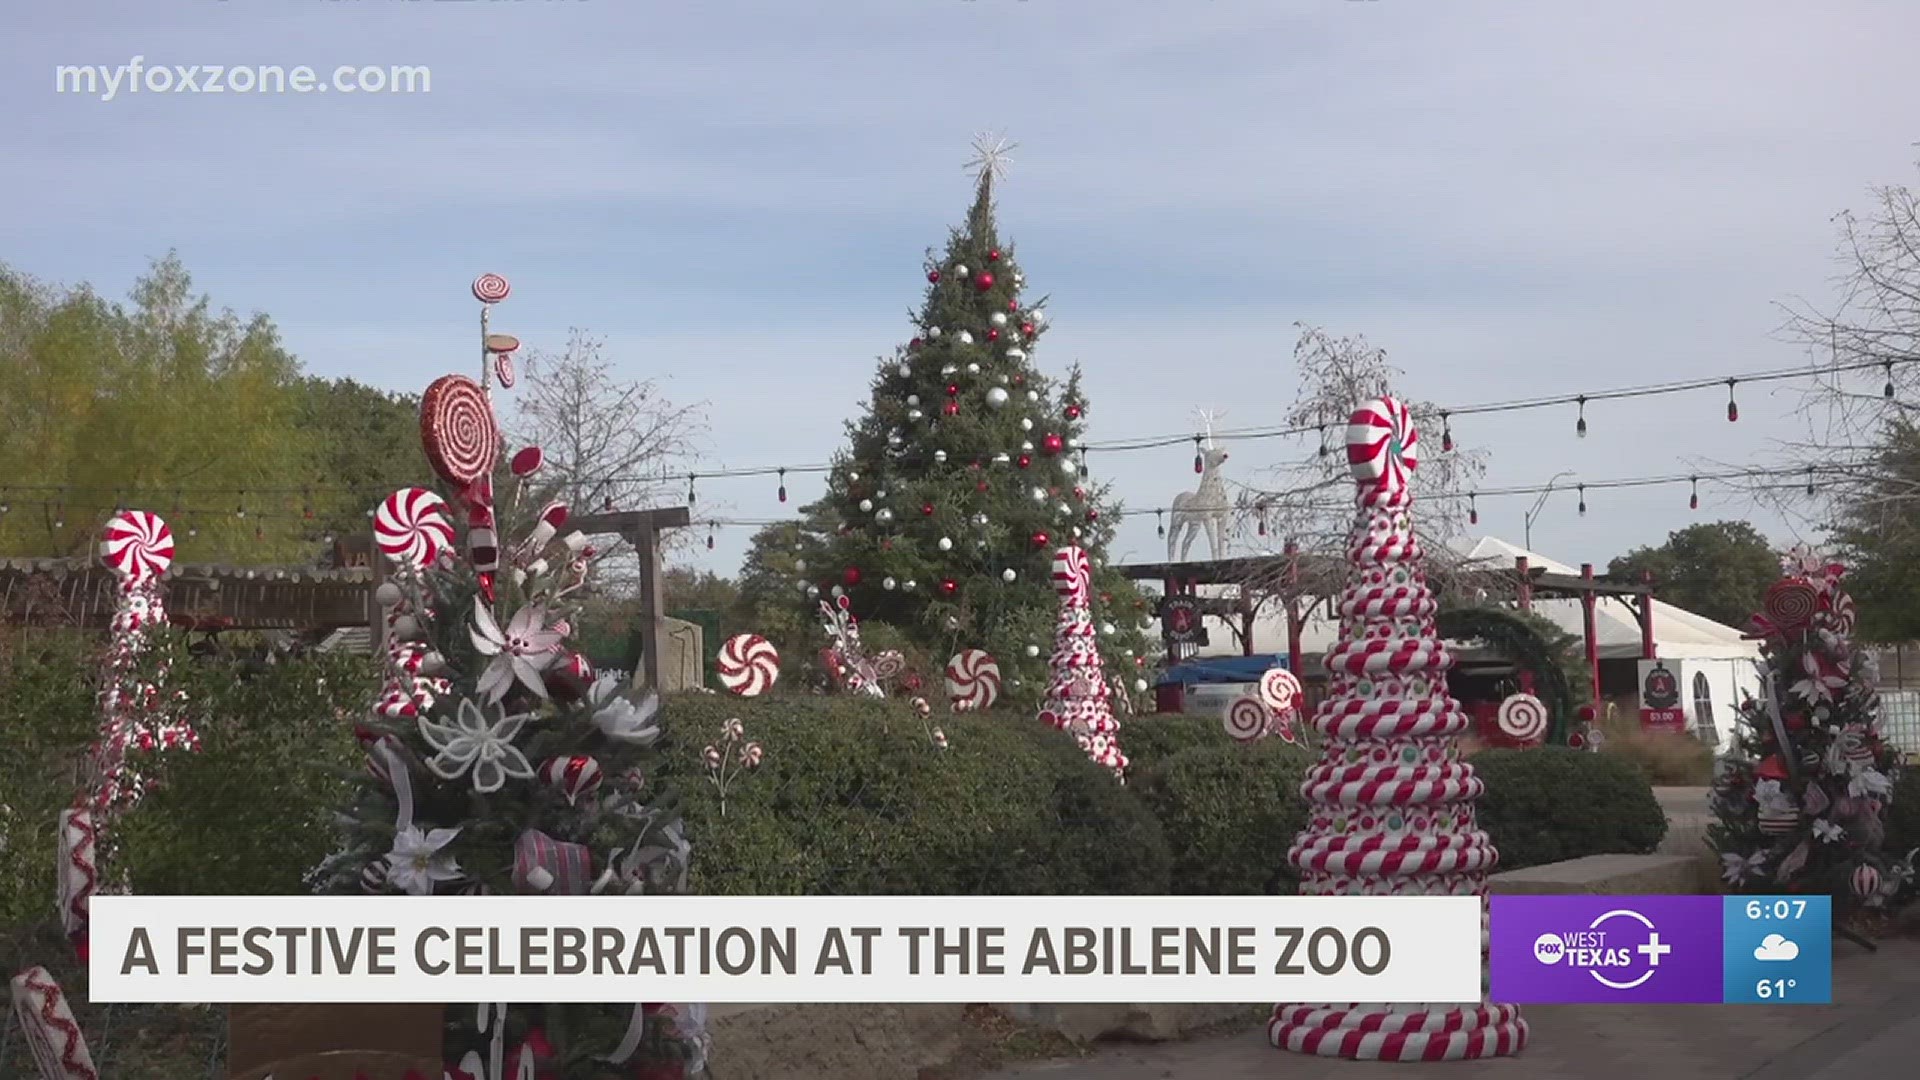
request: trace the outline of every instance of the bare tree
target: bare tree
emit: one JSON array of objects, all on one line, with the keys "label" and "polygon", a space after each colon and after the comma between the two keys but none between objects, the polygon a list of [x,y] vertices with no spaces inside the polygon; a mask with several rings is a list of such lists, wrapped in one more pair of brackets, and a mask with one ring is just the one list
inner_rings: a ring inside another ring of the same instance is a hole
[{"label": "bare tree", "polygon": [[[707,429],[704,405],[679,405],[667,399],[654,380],[623,380],[604,353],[604,340],[575,328],[558,354],[528,350],[521,387],[515,396],[514,437],[517,443],[539,445],[544,455],[540,486],[544,496],[565,502],[576,514],[649,508],[684,501],[699,441]],[[619,572],[630,565],[616,554],[601,561],[601,567]],[[691,532],[666,537],[669,543],[692,543]]]}]

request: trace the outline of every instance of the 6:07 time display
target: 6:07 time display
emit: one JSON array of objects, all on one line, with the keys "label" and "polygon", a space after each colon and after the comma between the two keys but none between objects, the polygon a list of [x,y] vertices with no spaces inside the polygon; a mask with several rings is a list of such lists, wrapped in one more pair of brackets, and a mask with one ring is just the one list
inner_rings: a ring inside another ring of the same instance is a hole
[{"label": "6:07 time display", "polygon": [[1758,900],[1749,900],[1745,907],[1746,917],[1751,920],[1763,920],[1767,919],[1780,920],[1798,919],[1804,917],[1808,905],[1805,899],[1794,900],[1781,898],[1765,902]]}]

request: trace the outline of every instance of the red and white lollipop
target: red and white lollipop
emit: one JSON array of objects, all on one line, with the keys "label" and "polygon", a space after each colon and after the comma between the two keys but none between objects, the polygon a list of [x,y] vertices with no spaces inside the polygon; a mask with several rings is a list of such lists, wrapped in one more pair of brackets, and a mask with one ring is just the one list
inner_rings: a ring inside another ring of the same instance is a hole
[{"label": "red and white lollipop", "polygon": [[1548,711],[1544,703],[1534,695],[1526,693],[1516,693],[1503,700],[1497,709],[1495,723],[1501,735],[1520,743],[1538,742],[1545,738],[1549,723]]},{"label": "red and white lollipop", "polygon": [[1087,553],[1082,547],[1064,547],[1056,552],[1052,563],[1051,578],[1055,591],[1063,596],[1085,596],[1090,586],[1090,568]]},{"label": "red and white lollipop", "polygon": [[454,543],[454,530],[447,516],[445,501],[437,494],[424,488],[408,487],[395,492],[382,501],[375,514],[374,528],[377,545],[383,554],[394,563],[419,568],[434,565],[442,551],[450,550]]},{"label": "red and white lollipop", "polygon": [[100,553],[103,560],[116,574],[130,581],[142,581],[157,577],[165,572],[173,561],[175,547],[170,527],[157,514],[138,510],[122,510],[110,519],[101,533]]},{"label": "red and white lollipop", "polygon": [[99,1080],[99,1074],[67,997],[58,983],[45,968],[36,965],[11,979],[11,999],[29,1049],[43,1080]]},{"label": "red and white lollipop", "polygon": [[1223,715],[1224,727],[1229,736],[1240,742],[1253,742],[1265,735],[1273,712],[1261,697],[1249,694],[1240,696],[1229,703]]},{"label": "red and white lollipop", "polygon": [[764,637],[754,634],[740,634],[729,638],[723,643],[716,661],[716,671],[722,686],[736,695],[751,697],[765,693],[776,684],[779,674],[779,657],[776,648]]},{"label": "red and white lollipop", "polygon": [[1346,436],[1347,455],[1352,474],[1363,485],[1390,492],[1405,491],[1411,473],[1417,466],[1418,434],[1406,405],[1394,397],[1381,397],[1365,403],[1351,415]]},{"label": "red and white lollipop", "polygon": [[500,436],[496,416],[482,386],[463,375],[446,375],[434,381],[423,394],[421,406],[422,443],[430,464],[443,479],[463,489],[490,475],[500,452]]},{"label": "red and white lollipop", "polygon": [[1259,695],[1269,708],[1278,713],[1288,713],[1297,709],[1302,693],[1301,681],[1290,671],[1282,668],[1273,668],[1263,673],[1259,682]]},{"label": "red and white lollipop", "polygon": [[505,300],[510,293],[510,284],[503,276],[493,273],[486,273],[477,277],[472,284],[472,293],[475,299],[485,304],[494,304]]},{"label": "red and white lollipop", "polygon": [[598,761],[590,755],[578,754],[569,756],[552,758],[543,765],[541,771],[542,779],[566,798],[569,805],[574,805],[578,798],[599,788],[603,782],[604,776],[602,768]]},{"label": "red and white lollipop", "polygon": [[990,708],[998,698],[1001,685],[1001,673],[996,661],[982,649],[965,649],[953,656],[945,669],[945,683],[954,711],[978,711]]}]

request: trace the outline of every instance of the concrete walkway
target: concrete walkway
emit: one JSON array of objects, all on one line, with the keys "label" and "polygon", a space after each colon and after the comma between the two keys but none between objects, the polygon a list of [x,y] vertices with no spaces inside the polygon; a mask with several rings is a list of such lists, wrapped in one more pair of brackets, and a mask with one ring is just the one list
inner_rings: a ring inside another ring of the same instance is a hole
[{"label": "concrete walkway", "polygon": [[1074,1062],[1033,1064],[991,1075],[1002,1080],[1238,1080],[1283,1076],[1291,1080],[1460,1080],[1467,1076],[1541,1080],[1856,1080],[1878,1076],[1914,1075],[1914,1061],[1920,1057],[1920,940],[1888,939],[1874,955],[1842,942],[1835,945],[1835,1006],[1559,1006],[1528,1009],[1532,1043],[1521,1057],[1474,1063],[1388,1064],[1305,1058],[1271,1048],[1263,1031],[1194,1043],[1110,1049]]}]

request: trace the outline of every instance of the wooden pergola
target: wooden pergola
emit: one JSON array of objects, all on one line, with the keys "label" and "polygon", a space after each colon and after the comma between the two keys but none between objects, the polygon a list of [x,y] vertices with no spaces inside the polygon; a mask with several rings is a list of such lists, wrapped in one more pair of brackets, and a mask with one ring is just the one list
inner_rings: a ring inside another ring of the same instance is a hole
[{"label": "wooden pergola", "polygon": [[[163,576],[169,621],[188,630],[329,630],[366,625],[369,591],[374,576],[369,568],[252,567],[176,563]],[[101,630],[109,626],[118,605],[120,578],[92,560],[62,558],[0,559],[0,617],[13,624],[62,625]]]},{"label": "wooden pergola", "polygon": [[[1282,554],[1175,563],[1139,563],[1116,567],[1132,581],[1160,581],[1165,597],[1190,597],[1202,613],[1237,621],[1244,656],[1256,654],[1254,631],[1258,606],[1267,597],[1279,597],[1286,616],[1289,669],[1305,677],[1301,638],[1306,621],[1321,603],[1330,605],[1343,587],[1350,567],[1343,557],[1305,553],[1291,547]],[[1483,570],[1511,584],[1519,610],[1528,611],[1536,599],[1578,599],[1582,608],[1584,656],[1594,688],[1600,686],[1596,607],[1601,597],[1620,597],[1633,607],[1640,627],[1642,658],[1655,659],[1654,588],[1650,574],[1635,583],[1596,574],[1592,564],[1583,564],[1578,575],[1557,573],[1533,566],[1521,555],[1510,568]],[[1238,597],[1199,597],[1201,585],[1238,585]],[[1173,642],[1163,626],[1163,639],[1170,657],[1176,655]]]}]

